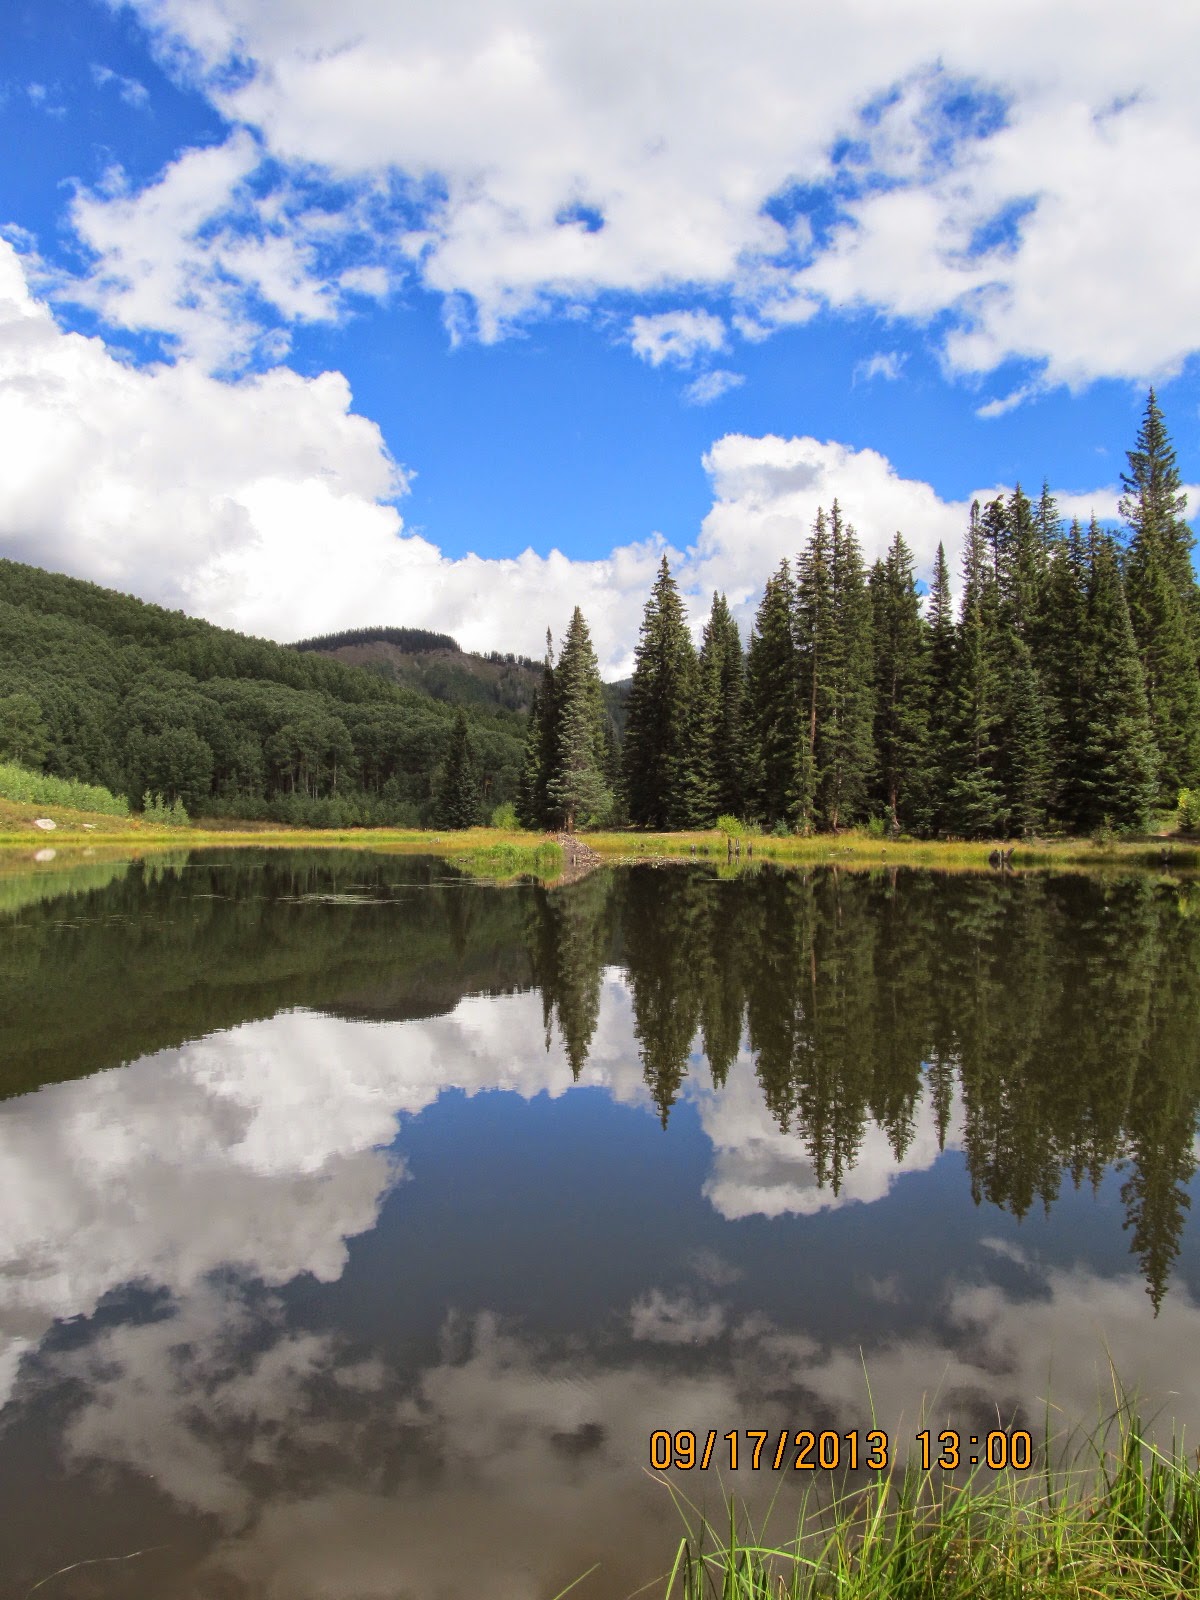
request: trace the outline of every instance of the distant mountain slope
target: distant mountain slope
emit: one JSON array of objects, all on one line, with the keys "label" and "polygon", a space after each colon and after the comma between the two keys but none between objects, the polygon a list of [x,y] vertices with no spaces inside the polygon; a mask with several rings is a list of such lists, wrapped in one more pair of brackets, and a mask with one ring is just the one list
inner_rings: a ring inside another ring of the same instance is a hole
[{"label": "distant mountain slope", "polygon": [[[464,651],[452,637],[419,629],[380,627],[356,629],[303,641],[292,647],[302,652],[320,654],[347,665],[365,668],[400,686],[411,688],[450,704],[527,713],[541,678],[542,664],[526,656],[494,652],[483,654]],[[619,734],[623,732],[629,682],[604,684],[605,700]]]},{"label": "distant mountain slope", "polygon": [[[52,773],[102,784],[137,804],[146,790],[181,796],[190,812],[330,824],[433,821],[438,771],[448,748],[454,717],[452,707],[421,689],[312,651],[301,651],[241,635],[89,583],[0,559],[0,746],[19,737],[28,748],[8,753]],[[524,717],[487,701],[465,705],[478,759],[483,810],[514,796],[522,757]]]}]

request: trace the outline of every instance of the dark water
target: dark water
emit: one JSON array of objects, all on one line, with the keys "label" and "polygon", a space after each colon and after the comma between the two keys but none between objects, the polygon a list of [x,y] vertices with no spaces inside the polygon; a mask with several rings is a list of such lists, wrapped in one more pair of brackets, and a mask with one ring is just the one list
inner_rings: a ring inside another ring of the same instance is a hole
[{"label": "dark water", "polygon": [[[665,1491],[646,1476],[652,1430],[716,1432],[724,1484],[752,1497],[780,1479],[746,1470],[744,1430],[882,1428],[900,1453],[926,1418],[969,1432],[1015,1423],[1092,1421],[1104,1405],[1109,1358],[1152,1411],[1200,1427],[1200,1263],[1189,1223],[1200,1078],[1200,891],[1165,879],[774,872],[730,879],[686,867],[604,871],[561,889],[482,887],[438,862],[350,855],[228,855],[0,881],[0,1593],[37,1595],[384,1600],[423,1596],[545,1600],[598,1561],[580,1596],[623,1596],[665,1568],[679,1528]],[[713,1467],[676,1478],[697,1501],[720,1499]],[[733,1478],[723,1434],[742,1430],[743,1464]],[[783,1523],[804,1474],[782,1473]]]}]

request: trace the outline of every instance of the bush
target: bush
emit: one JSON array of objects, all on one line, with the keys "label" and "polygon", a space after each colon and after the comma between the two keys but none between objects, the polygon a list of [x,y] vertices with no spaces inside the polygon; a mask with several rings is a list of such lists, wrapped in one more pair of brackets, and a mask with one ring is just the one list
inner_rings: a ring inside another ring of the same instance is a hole
[{"label": "bush", "polygon": [[1180,831],[1191,832],[1200,832],[1200,789],[1182,789],[1179,794],[1178,815],[1177,825]]},{"label": "bush", "polygon": [[510,800],[495,807],[491,813],[490,824],[494,829],[513,830],[517,829],[519,825],[514,804]]},{"label": "bush", "polygon": [[108,789],[71,779],[63,779],[30,771],[14,762],[0,763],[0,797],[14,802],[48,806],[57,806],[114,816],[129,816],[128,801],[122,796],[115,796]]},{"label": "bush", "polygon": [[741,837],[746,831],[746,825],[735,817],[729,814],[723,814],[717,818],[716,829],[727,837]]},{"label": "bush", "polygon": [[161,827],[186,827],[190,825],[190,819],[182,801],[178,796],[169,804],[161,794],[148,791],[142,796],[142,807],[143,819],[152,826]]}]

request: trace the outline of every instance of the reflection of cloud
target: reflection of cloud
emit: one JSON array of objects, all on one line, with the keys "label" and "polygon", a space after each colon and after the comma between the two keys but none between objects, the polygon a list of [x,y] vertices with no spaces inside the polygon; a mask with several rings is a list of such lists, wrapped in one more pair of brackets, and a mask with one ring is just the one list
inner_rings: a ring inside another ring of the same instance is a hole
[{"label": "reflection of cloud", "polygon": [[[968,1430],[1023,1419],[1037,1429],[1046,1390],[1071,1418],[1094,1418],[1107,1393],[1106,1344],[1120,1370],[1140,1373],[1149,1398],[1191,1431],[1200,1418],[1200,1384],[1191,1380],[1200,1309],[1186,1293],[1172,1299],[1148,1338],[1146,1299],[1139,1279],[1030,1266],[1027,1297],[988,1283],[948,1285],[910,1336],[828,1346],[818,1308],[812,1332],[712,1304],[703,1313],[726,1323],[726,1337],[681,1350],[642,1339],[614,1345],[610,1326],[555,1343],[486,1315],[448,1320],[437,1356],[410,1374],[355,1354],[334,1335],[287,1330],[274,1295],[251,1299],[228,1281],[199,1287],[156,1323],[102,1330],[89,1345],[54,1357],[53,1371],[87,1395],[68,1423],[65,1443],[74,1459],[97,1458],[147,1472],[178,1505],[220,1517],[226,1533],[204,1563],[205,1579],[243,1582],[255,1593],[306,1600],[435,1593],[531,1596],[555,1591],[602,1557],[607,1590],[624,1594],[658,1570],[675,1533],[666,1508],[643,1478],[652,1430],[711,1430],[821,1426],[887,1431],[897,1460],[925,1422]],[[737,1493],[765,1500],[782,1488],[784,1522],[792,1516],[794,1481],[739,1472]],[[712,1505],[721,1488],[714,1475],[691,1474],[680,1485]],[[650,1291],[640,1304],[675,1314],[688,1298]],[[979,1267],[1003,1258],[982,1250]]]},{"label": "reflection of cloud", "polygon": [[[283,1284],[303,1271],[330,1282],[343,1271],[347,1239],[373,1226],[383,1194],[403,1173],[403,1165],[382,1151],[394,1139],[398,1113],[417,1114],[448,1088],[562,1094],[573,1081],[557,1039],[545,1048],[539,995],[465,998],[448,1016],[381,1026],[297,1012],[255,1022],[84,1080],[53,1085],[0,1106],[0,1213],[6,1218],[0,1273],[0,1400],[10,1392],[21,1355],[34,1346],[54,1319],[91,1314],[104,1294],[135,1279],[182,1293],[220,1266],[232,1265],[271,1284]],[[625,1103],[649,1103],[631,1038],[627,989],[613,972],[608,980],[586,1083],[604,1084]]]},{"label": "reflection of cloud", "polygon": [[346,1361],[333,1334],[281,1333],[279,1306],[273,1297],[253,1307],[227,1283],[198,1285],[171,1314],[147,1323],[101,1330],[84,1349],[53,1360],[52,1369],[73,1384],[84,1384],[88,1399],[67,1424],[63,1441],[71,1457],[117,1464],[152,1478],[159,1490],[180,1505],[235,1525],[246,1517],[255,1497],[250,1482],[256,1476],[295,1477],[306,1455],[331,1444],[343,1459],[353,1459],[371,1411],[351,1403],[356,1395],[374,1396],[382,1380],[378,1363]]},{"label": "reflection of cloud", "polygon": [[[137,1279],[181,1294],[220,1266],[232,1265],[273,1285],[305,1272],[330,1282],[344,1269],[347,1239],[373,1226],[382,1196],[404,1168],[381,1151],[394,1140],[398,1114],[418,1114],[447,1089],[561,1095],[573,1082],[557,1037],[545,1046],[540,996],[467,997],[446,1017],[380,1026],[297,1012],[256,1022],[85,1080],[54,1085],[0,1107],[0,1208],[7,1219],[0,1291],[0,1397],[9,1393],[21,1353],[33,1347],[54,1319],[90,1314],[106,1292]],[[720,1091],[701,1067],[684,1083],[684,1097],[695,1099],[716,1155],[705,1193],[725,1218],[810,1213],[885,1196],[898,1173],[928,1167],[939,1153],[931,1111],[923,1105],[906,1155],[897,1163],[882,1131],[872,1125],[838,1195],[819,1187],[801,1139],[775,1127],[744,1054]],[[597,1028],[581,1084],[605,1088],[620,1104],[650,1106],[635,1042],[628,980],[611,968],[604,976]]]},{"label": "reflection of cloud", "polygon": [[635,1301],[630,1312],[630,1323],[633,1339],[656,1343],[701,1345],[718,1338],[724,1330],[725,1314],[721,1306],[714,1303],[701,1305],[686,1295],[670,1296],[658,1289],[654,1289]]},{"label": "reflection of cloud", "polygon": [[[941,1153],[935,1114],[927,1095],[917,1105],[910,1139],[903,1155],[898,1158],[883,1128],[869,1120],[853,1164],[843,1176],[838,1193],[821,1184],[802,1138],[779,1128],[765,1102],[748,1052],[741,1052],[722,1090],[700,1097],[701,1122],[715,1149],[713,1170],[703,1190],[717,1211],[728,1220],[753,1215],[776,1216],[787,1214],[811,1215],[853,1203],[884,1199],[901,1173],[928,1170]],[[956,1100],[947,1130],[945,1149],[960,1148],[962,1109]]]},{"label": "reflection of cloud", "polygon": [[1042,1268],[1031,1262],[1026,1266],[1036,1294],[1018,1301],[991,1282],[962,1288],[953,1293],[949,1307],[955,1323],[975,1341],[980,1365],[1004,1373],[1006,1382],[1040,1416],[1040,1401],[1048,1395],[1058,1416],[1093,1422],[1113,1408],[1113,1376],[1136,1386],[1145,1421],[1161,1412],[1168,1431],[1173,1422],[1185,1427],[1190,1439],[1200,1425],[1200,1373],[1195,1356],[1200,1344],[1200,1308],[1183,1282],[1177,1281],[1150,1329],[1146,1283],[1135,1273],[1103,1278],[1084,1266]]}]

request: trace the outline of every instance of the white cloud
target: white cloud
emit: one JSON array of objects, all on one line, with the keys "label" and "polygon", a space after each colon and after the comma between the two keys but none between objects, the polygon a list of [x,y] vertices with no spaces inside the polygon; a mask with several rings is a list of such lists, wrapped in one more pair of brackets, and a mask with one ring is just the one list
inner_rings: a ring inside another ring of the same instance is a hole
[{"label": "white cloud", "polygon": [[114,87],[120,98],[125,104],[138,109],[145,108],[149,102],[149,92],[145,85],[136,79],[122,75],[103,65],[93,64],[91,70],[93,81],[98,88]]},{"label": "white cloud", "polygon": [[[134,0],[176,65],[183,59],[234,128],[253,128],[267,155],[294,172],[319,170],[376,195],[394,183],[398,204],[379,236],[391,270],[403,256],[428,287],[451,298],[486,339],[511,320],[608,293],[729,292],[740,302],[738,325],[756,331],[809,318],[818,307],[869,307],[922,322],[950,311],[943,349],[953,370],[987,372],[1012,355],[1045,364],[1048,382],[1172,372],[1196,345],[1200,284],[1189,267],[1200,243],[1200,118],[1191,69],[1200,35],[1195,7],[1156,0],[1132,34],[1120,0],[981,0],[967,12],[936,0],[904,0],[883,10],[865,0],[830,8],[779,0],[699,0],[679,16],[629,0],[561,6],[514,0],[500,13],[476,0],[396,6],[387,0],[263,7],[258,0]],[[162,257],[148,275],[172,284],[176,320],[193,270],[204,278],[215,257],[209,236],[193,231],[182,251],[117,198],[109,201],[121,232]],[[285,218],[263,278],[285,283],[284,316],[304,316],[311,241],[305,221]],[[806,197],[817,190],[838,207],[834,230],[814,234]],[[96,291],[118,321],[134,309],[118,287]],[[219,236],[223,201],[214,189],[209,218]],[[201,310],[217,319],[229,310],[211,299]]]},{"label": "white cloud", "polygon": [[1042,391],[1039,384],[1023,384],[1006,394],[983,404],[976,409],[975,415],[981,419],[987,420],[1005,415]]},{"label": "white cloud", "polygon": [[[48,310],[30,294],[15,250],[0,240],[0,430],[8,461],[0,482],[0,550],[9,557],[84,577],[243,631],[286,640],[379,621],[450,631],[466,648],[516,650],[539,656],[547,625],[560,632],[577,603],[589,621],[602,667],[611,676],[629,671],[642,610],[665,547],[655,535],[586,562],[528,549],[516,557],[448,559],[427,539],[408,533],[392,500],[404,492],[408,475],[390,459],[377,426],[353,412],[349,385],[339,372],[306,379],[283,367],[231,383],[210,377],[195,361],[139,369],[116,359],[98,339],[60,332]],[[901,529],[927,578],[940,539],[954,566],[970,502],[943,501],[928,483],[901,477],[882,454],[832,441],[732,434],[718,440],[704,458],[715,499],[693,546],[670,557],[698,628],[715,588],[725,590],[747,628],[768,574],[805,541],[819,506],[839,499],[871,562]],[[1117,491],[1107,488],[1063,497],[1064,514],[1114,514]]]},{"label": "white cloud", "polygon": [[685,387],[683,394],[686,402],[695,405],[708,405],[745,382],[745,375],[722,369],[715,369],[700,375]]},{"label": "white cloud", "polygon": [[[77,191],[70,208],[72,226],[95,260],[85,278],[57,280],[58,295],[97,310],[113,327],[164,335],[172,347],[214,369],[240,365],[254,355],[264,334],[278,342],[280,330],[264,325],[261,306],[290,323],[334,320],[340,312],[339,281],[331,281],[318,254],[331,216],[278,186],[264,200],[244,187],[259,166],[262,151],[248,133],[240,129],[220,145],[184,151],[153,183],[134,193],[119,169],[110,173],[102,193]],[[364,279],[362,270],[346,275],[345,287],[379,293],[381,267]],[[336,225],[348,230],[353,217],[345,216]]]},{"label": "white cloud", "polygon": [[726,330],[722,319],[707,312],[678,310],[649,316],[634,316],[631,326],[631,344],[635,353],[655,367],[667,362],[683,366],[689,365],[699,354],[721,350],[725,346]]},{"label": "white cloud", "polygon": [[700,594],[723,588],[745,624],[753,616],[765,577],[785,555],[793,558],[810,531],[819,505],[828,509],[835,497],[859,535],[868,564],[883,553],[899,529],[914,553],[920,574],[930,576],[939,540],[944,543],[953,570],[968,517],[969,502],[945,502],[927,483],[901,478],[885,457],[869,449],[856,451],[840,443],[809,438],[751,437],[732,433],[715,442],[704,461],[713,483],[715,503],[705,519],[687,571]]},{"label": "white cloud", "polygon": [[878,377],[891,382],[899,379],[907,357],[905,353],[894,351],[873,353],[870,357],[857,364],[854,377],[868,382]]}]

